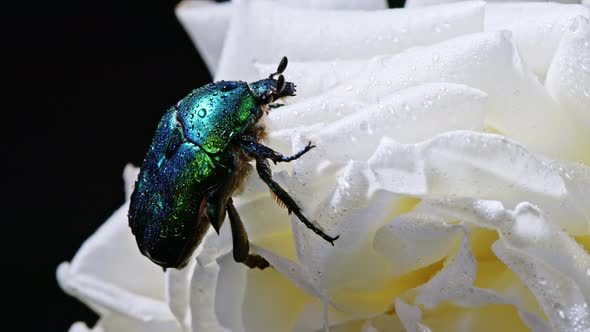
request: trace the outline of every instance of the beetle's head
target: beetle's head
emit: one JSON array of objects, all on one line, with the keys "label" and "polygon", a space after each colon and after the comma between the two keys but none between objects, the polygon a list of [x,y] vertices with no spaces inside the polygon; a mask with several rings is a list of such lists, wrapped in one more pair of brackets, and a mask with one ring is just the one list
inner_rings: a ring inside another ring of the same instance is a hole
[{"label": "beetle's head", "polygon": [[269,78],[257,81],[249,84],[249,88],[253,94],[255,99],[259,105],[265,105],[283,97],[290,96],[294,96],[296,87],[294,83],[285,81],[284,77],[282,74],[286,68],[288,62],[286,57],[283,57],[277,68],[275,73],[270,74]]}]

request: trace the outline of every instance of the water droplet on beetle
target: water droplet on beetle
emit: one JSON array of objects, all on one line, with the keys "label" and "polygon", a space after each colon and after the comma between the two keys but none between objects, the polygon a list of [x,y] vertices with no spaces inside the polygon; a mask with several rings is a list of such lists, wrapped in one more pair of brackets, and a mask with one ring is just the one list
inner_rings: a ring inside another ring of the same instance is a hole
[{"label": "water droplet on beetle", "polygon": [[197,114],[199,117],[203,118],[205,117],[207,113],[206,109],[203,108],[199,110]]}]

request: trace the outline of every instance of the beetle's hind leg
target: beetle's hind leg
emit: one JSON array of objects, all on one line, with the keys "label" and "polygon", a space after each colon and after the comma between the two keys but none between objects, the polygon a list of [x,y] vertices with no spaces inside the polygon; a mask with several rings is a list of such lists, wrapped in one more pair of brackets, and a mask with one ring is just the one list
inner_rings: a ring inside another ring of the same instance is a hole
[{"label": "beetle's hind leg", "polygon": [[233,244],[233,255],[236,262],[242,263],[251,268],[256,268],[263,269],[269,267],[270,265],[266,259],[259,255],[249,253],[250,249],[248,237],[241,219],[235,207],[231,198],[230,198],[226,205],[227,213],[230,220]]},{"label": "beetle's hind leg", "polygon": [[[339,238],[339,236],[331,237],[318,227],[307,219],[302,213],[300,208],[289,194],[276,182],[272,178],[271,170],[268,162],[265,158],[257,157],[256,160],[256,169],[261,179],[267,184],[270,189],[286,207],[290,213],[294,213],[299,219],[302,222],[310,229],[332,245],[335,240]],[[302,152],[300,151],[301,155],[307,151]]]},{"label": "beetle's hind leg", "polygon": [[273,161],[273,163],[282,162],[289,162],[297,159],[310,150],[316,146],[312,145],[310,141],[305,147],[296,153],[290,156],[286,156],[274,150],[255,141],[255,139],[249,137],[245,137],[240,143],[241,147],[245,149],[248,153],[256,158],[269,159]]}]

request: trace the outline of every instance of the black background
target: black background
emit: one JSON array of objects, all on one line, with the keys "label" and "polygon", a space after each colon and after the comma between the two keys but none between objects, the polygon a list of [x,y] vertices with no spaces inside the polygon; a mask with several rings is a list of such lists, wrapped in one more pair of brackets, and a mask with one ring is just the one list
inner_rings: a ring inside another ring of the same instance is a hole
[{"label": "black background", "polygon": [[[82,303],[64,293],[56,283],[55,272],[60,262],[70,261],[82,242],[122,203],[124,198],[122,172],[127,163],[140,164],[151,140],[151,136],[162,112],[192,89],[211,81],[211,77],[192,43],[174,15],[174,8],[178,1],[126,1],[67,2],[24,2],[17,7],[4,8],[3,77],[2,99],[4,107],[0,142],[2,150],[2,230],[0,234],[2,246],[4,302],[9,308],[9,321],[14,320],[16,331],[66,331],[72,323],[79,320],[93,325],[97,316]],[[390,7],[401,7],[404,1],[390,1]]]}]

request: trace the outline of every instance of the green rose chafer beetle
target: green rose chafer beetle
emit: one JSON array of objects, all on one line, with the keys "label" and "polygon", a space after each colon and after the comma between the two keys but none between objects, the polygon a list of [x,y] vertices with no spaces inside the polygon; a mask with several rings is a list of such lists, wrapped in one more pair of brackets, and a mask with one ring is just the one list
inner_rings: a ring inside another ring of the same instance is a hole
[{"label": "green rose chafer beetle", "polygon": [[250,161],[255,160],[257,173],[281,203],[310,229],[332,244],[338,237],[330,237],[305,217],[292,197],[273,180],[268,159],[275,163],[295,160],[314,147],[311,143],[294,155],[285,156],[259,143],[266,137],[266,130],[261,120],[274,100],[296,94],[293,82],[286,82],[282,74],[287,66],[287,58],[283,57],[276,71],[267,78],[251,83],[239,81],[220,81],[208,84],[193,91],[166,112],[158,124],[154,137],[141,167],[131,198],[128,216],[131,229],[141,253],[162,267],[180,269],[185,266],[211,225],[218,233],[227,213],[231,227],[234,259],[252,268],[265,268],[270,264],[259,255],[250,253],[247,234],[231,198],[240,188],[251,169]]}]

